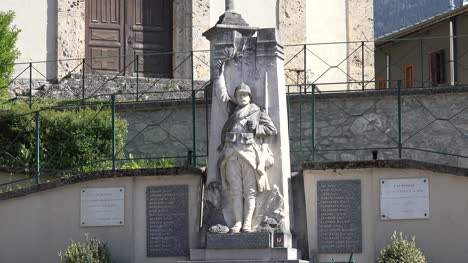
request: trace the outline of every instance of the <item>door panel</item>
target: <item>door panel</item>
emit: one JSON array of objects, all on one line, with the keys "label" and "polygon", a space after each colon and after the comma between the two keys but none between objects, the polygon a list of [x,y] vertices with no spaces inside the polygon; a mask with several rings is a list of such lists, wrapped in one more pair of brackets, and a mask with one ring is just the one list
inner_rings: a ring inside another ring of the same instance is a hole
[{"label": "door panel", "polygon": [[[87,28],[86,35],[86,56],[94,58],[86,61],[93,69],[101,73],[114,73],[123,70],[123,61],[118,57],[124,54],[125,48],[123,32],[124,20],[124,0],[86,0],[86,24]],[[106,57],[104,58],[95,58],[96,57]]]},{"label": "door panel", "polygon": [[172,77],[172,54],[160,55],[146,55],[172,51],[172,26],[173,0],[86,0],[86,57],[104,57],[86,61],[101,74],[114,74],[124,70],[127,63],[126,73],[132,75],[137,69],[132,57],[127,57],[123,55],[139,55],[138,72],[149,76]]},{"label": "door panel", "polygon": [[[155,53],[172,52],[172,0],[130,0],[133,8],[130,8],[128,17],[130,21],[129,40],[128,52],[140,55],[138,66],[138,72],[151,76],[172,77],[172,54],[160,55],[149,55]],[[133,71],[136,72],[136,67],[133,67]]]}]

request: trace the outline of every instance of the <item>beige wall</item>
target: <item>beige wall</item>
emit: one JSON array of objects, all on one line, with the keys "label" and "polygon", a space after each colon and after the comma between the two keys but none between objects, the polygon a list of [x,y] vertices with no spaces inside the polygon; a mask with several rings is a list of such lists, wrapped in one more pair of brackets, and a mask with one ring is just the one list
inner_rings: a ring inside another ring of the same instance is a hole
[{"label": "beige wall", "polygon": [[[354,254],[354,259],[361,263],[374,263],[380,250],[386,246],[393,231],[400,231],[409,236],[416,236],[416,243],[422,250],[429,262],[464,262],[468,256],[466,245],[468,241],[468,197],[465,192],[468,187],[468,178],[464,177],[413,169],[383,169],[373,168],[371,169],[329,170],[323,171],[309,170],[304,172],[304,184],[307,215],[307,223],[309,246],[309,252],[312,258],[316,257],[319,261],[344,260],[349,258],[349,254],[317,254],[318,249],[317,232],[317,180],[344,180],[357,179],[361,180],[362,230],[363,253]],[[412,220],[380,220],[380,179],[412,178],[422,178],[429,178],[430,214],[430,219]]]},{"label": "beige wall", "polygon": [[[17,47],[21,52],[21,56],[17,59],[16,63],[27,62],[44,61],[56,59],[56,44],[55,40],[57,35],[56,25],[57,17],[57,6],[55,0],[2,0],[0,3],[0,11],[6,11],[11,10],[15,12],[16,16],[13,22],[21,31],[17,43]],[[33,65],[40,73],[49,77],[54,74],[56,68],[54,63],[42,63]],[[14,78],[29,65],[16,65]],[[29,70],[20,76],[20,78],[29,78]],[[34,71],[32,77],[39,78],[44,78]]]},{"label": "beige wall", "polygon": [[[165,176],[101,179],[62,187],[21,197],[0,201],[0,234],[0,261],[12,263],[32,262],[45,263],[59,262],[58,251],[65,251],[70,240],[83,241],[85,232],[97,237],[102,241],[107,242],[112,255],[116,262],[174,262],[187,258],[146,258],[146,187],[157,185],[177,185],[182,184],[189,185],[189,226],[190,248],[197,248],[200,207],[200,176]],[[125,187],[125,225],[109,227],[80,227],[80,189],[90,187]]]}]

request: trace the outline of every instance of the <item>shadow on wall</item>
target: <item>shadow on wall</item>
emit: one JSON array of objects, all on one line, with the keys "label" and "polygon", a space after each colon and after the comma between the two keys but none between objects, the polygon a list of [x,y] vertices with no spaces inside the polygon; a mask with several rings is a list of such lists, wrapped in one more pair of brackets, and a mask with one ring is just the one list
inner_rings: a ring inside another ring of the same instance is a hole
[{"label": "shadow on wall", "polygon": [[48,62],[46,68],[46,75],[47,79],[53,79],[57,77],[57,63],[55,62],[57,59],[57,11],[58,13],[57,6],[57,0],[47,0],[47,52],[46,56],[48,61],[54,61],[52,62]]}]

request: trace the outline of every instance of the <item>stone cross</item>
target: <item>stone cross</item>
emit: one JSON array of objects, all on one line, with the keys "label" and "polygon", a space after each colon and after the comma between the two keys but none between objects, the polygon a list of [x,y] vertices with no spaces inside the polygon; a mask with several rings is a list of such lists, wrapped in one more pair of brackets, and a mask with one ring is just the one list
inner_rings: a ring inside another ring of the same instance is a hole
[{"label": "stone cross", "polygon": [[234,9],[234,0],[225,0],[225,7],[226,11],[233,11]]}]

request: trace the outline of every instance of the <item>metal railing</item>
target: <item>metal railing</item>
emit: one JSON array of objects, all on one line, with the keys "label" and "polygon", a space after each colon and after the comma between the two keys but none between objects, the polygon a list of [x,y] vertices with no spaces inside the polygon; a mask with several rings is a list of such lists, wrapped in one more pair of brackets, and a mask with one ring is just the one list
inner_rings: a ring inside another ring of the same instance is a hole
[{"label": "metal railing", "polygon": [[[426,102],[427,95],[406,95],[408,89],[403,86],[408,79],[385,80],[386,89],[376,89],[381,81],[368,72],[369,68],[366,58],[371,51],[381,52],[370,41],[287,45],[285,53],[291,55],[285,59],[287,84],[288,110],[292,161],[298,164],[303,161],[349,160],[372,159],[374,154],[379,159],[400,158],[433,161],[457,166],[456,160],[468,158],[467,154],[461,148],[467,145],[468,131],[463,123],[468,107],[462,101],[455,107],[450,107],[451,113],[440,114]],[[2,154],[10,157],[16,167],[23,168],[26,174],[34,175],[34,183],[41,183],[42,176],[62,176],[71,171],[83,169],[91,164],[81,163],[60,171],[53,171],[45,163],[51,160],[43,160],[41,151],[40,130],[53,128],[68,132],[62,127],[55,127],[43,117],[41,112],[73,109],[79,106],[111,108],[112,138],[108,143],[112,146],[107,158],[95,162],[108,165],[109,169],[118,169],[133,161],[175,159],[177,165],[204,166],[208,155],[210,90],[209,74],[212,69],[208,60],[211,51],[191,51],[187,52],[156,54],[134,55],[123,69],[112,75],[104,75],[92,67],[91,60],[104,58],[90,58],[80,59],[59,79],[51,80],[38,71],[37,63],[20,64],[26,66],[8,85],[13,86],[26,72],[30,78],[23,79],[25,95],[16,99],[32,108],[30,112],[24,114],[29,117],[28,127],[34,127],[36,134],[35,138],[24,138],[31,141],[27,151],[34,155],[34,164],[26,163],[19,157],[12,154],[5,145]],[[115,120],[117,115],[125,117],[134,105],[150,102],[156,102],[154,110],[158,116],[139,123],[135,121],[130,124],[131,129],[123,147],[116,147]],[[179,61],[173,68],[171,74],[189,77],[184,79],[172,79],[143,76],[142,56],[158,56],[177,55]],[[341,59],[335,55],[331,62],[314,49],[326,45],[354,45],[355,47]],[[441,130],[439,126],[449,129],[449,133],[460,138],[457,143],[432,145],[422,138],[434,138],[434,130]],[[354,103],[345,96],[340,99],[327,99],[327,94],[343,93],[350,94],[374,92],[368,101]],[[411,79],[415,91],[425,89],[435,84],[426,76],[419,79]],[[152,140],[150,145],[161,150],[139,149],[136,143],[147,140],[150,135],[164,137],[164,141]],[[324,67],[317,73],[311,71],[310,61],[321,61]],[[416,116],[428,120],[417,127],[408,128]],[[344,63],[352,63],[361,60],[360,67],[345,71]],[[32,181],[29,177],[0,186],[0,190],[22,181]],[[430,39],[416,39],[420,46],[429,46]],[[39,81],[33,77],[35,71],[42,78],[42,89],[37,88]],[[9,143],[12,148],[21,137],[21,131],[16,138]],[[64,93],[67,100],[52,100]],[[3,102],[2,106],[18,103],[10,100]],[[399,67],[397,61],[393,59],[393,63],[385,66]],[[344,80],[326,82],[329,73],[332,79]],[[414,117],[412,111],[418,110],[422,112]],[[128,67],[135,69],[131,74],[127,72]],[[109,113],[97,110],[96,115]],[[60,152],[48,153],[51,158]],[[8,116],[0,121],[20,116]],[[379,123],[385,114],[385,123]],[[301,63],[302,69],[293,68]],[[78,135],[68,133],[69,138]]]}]

